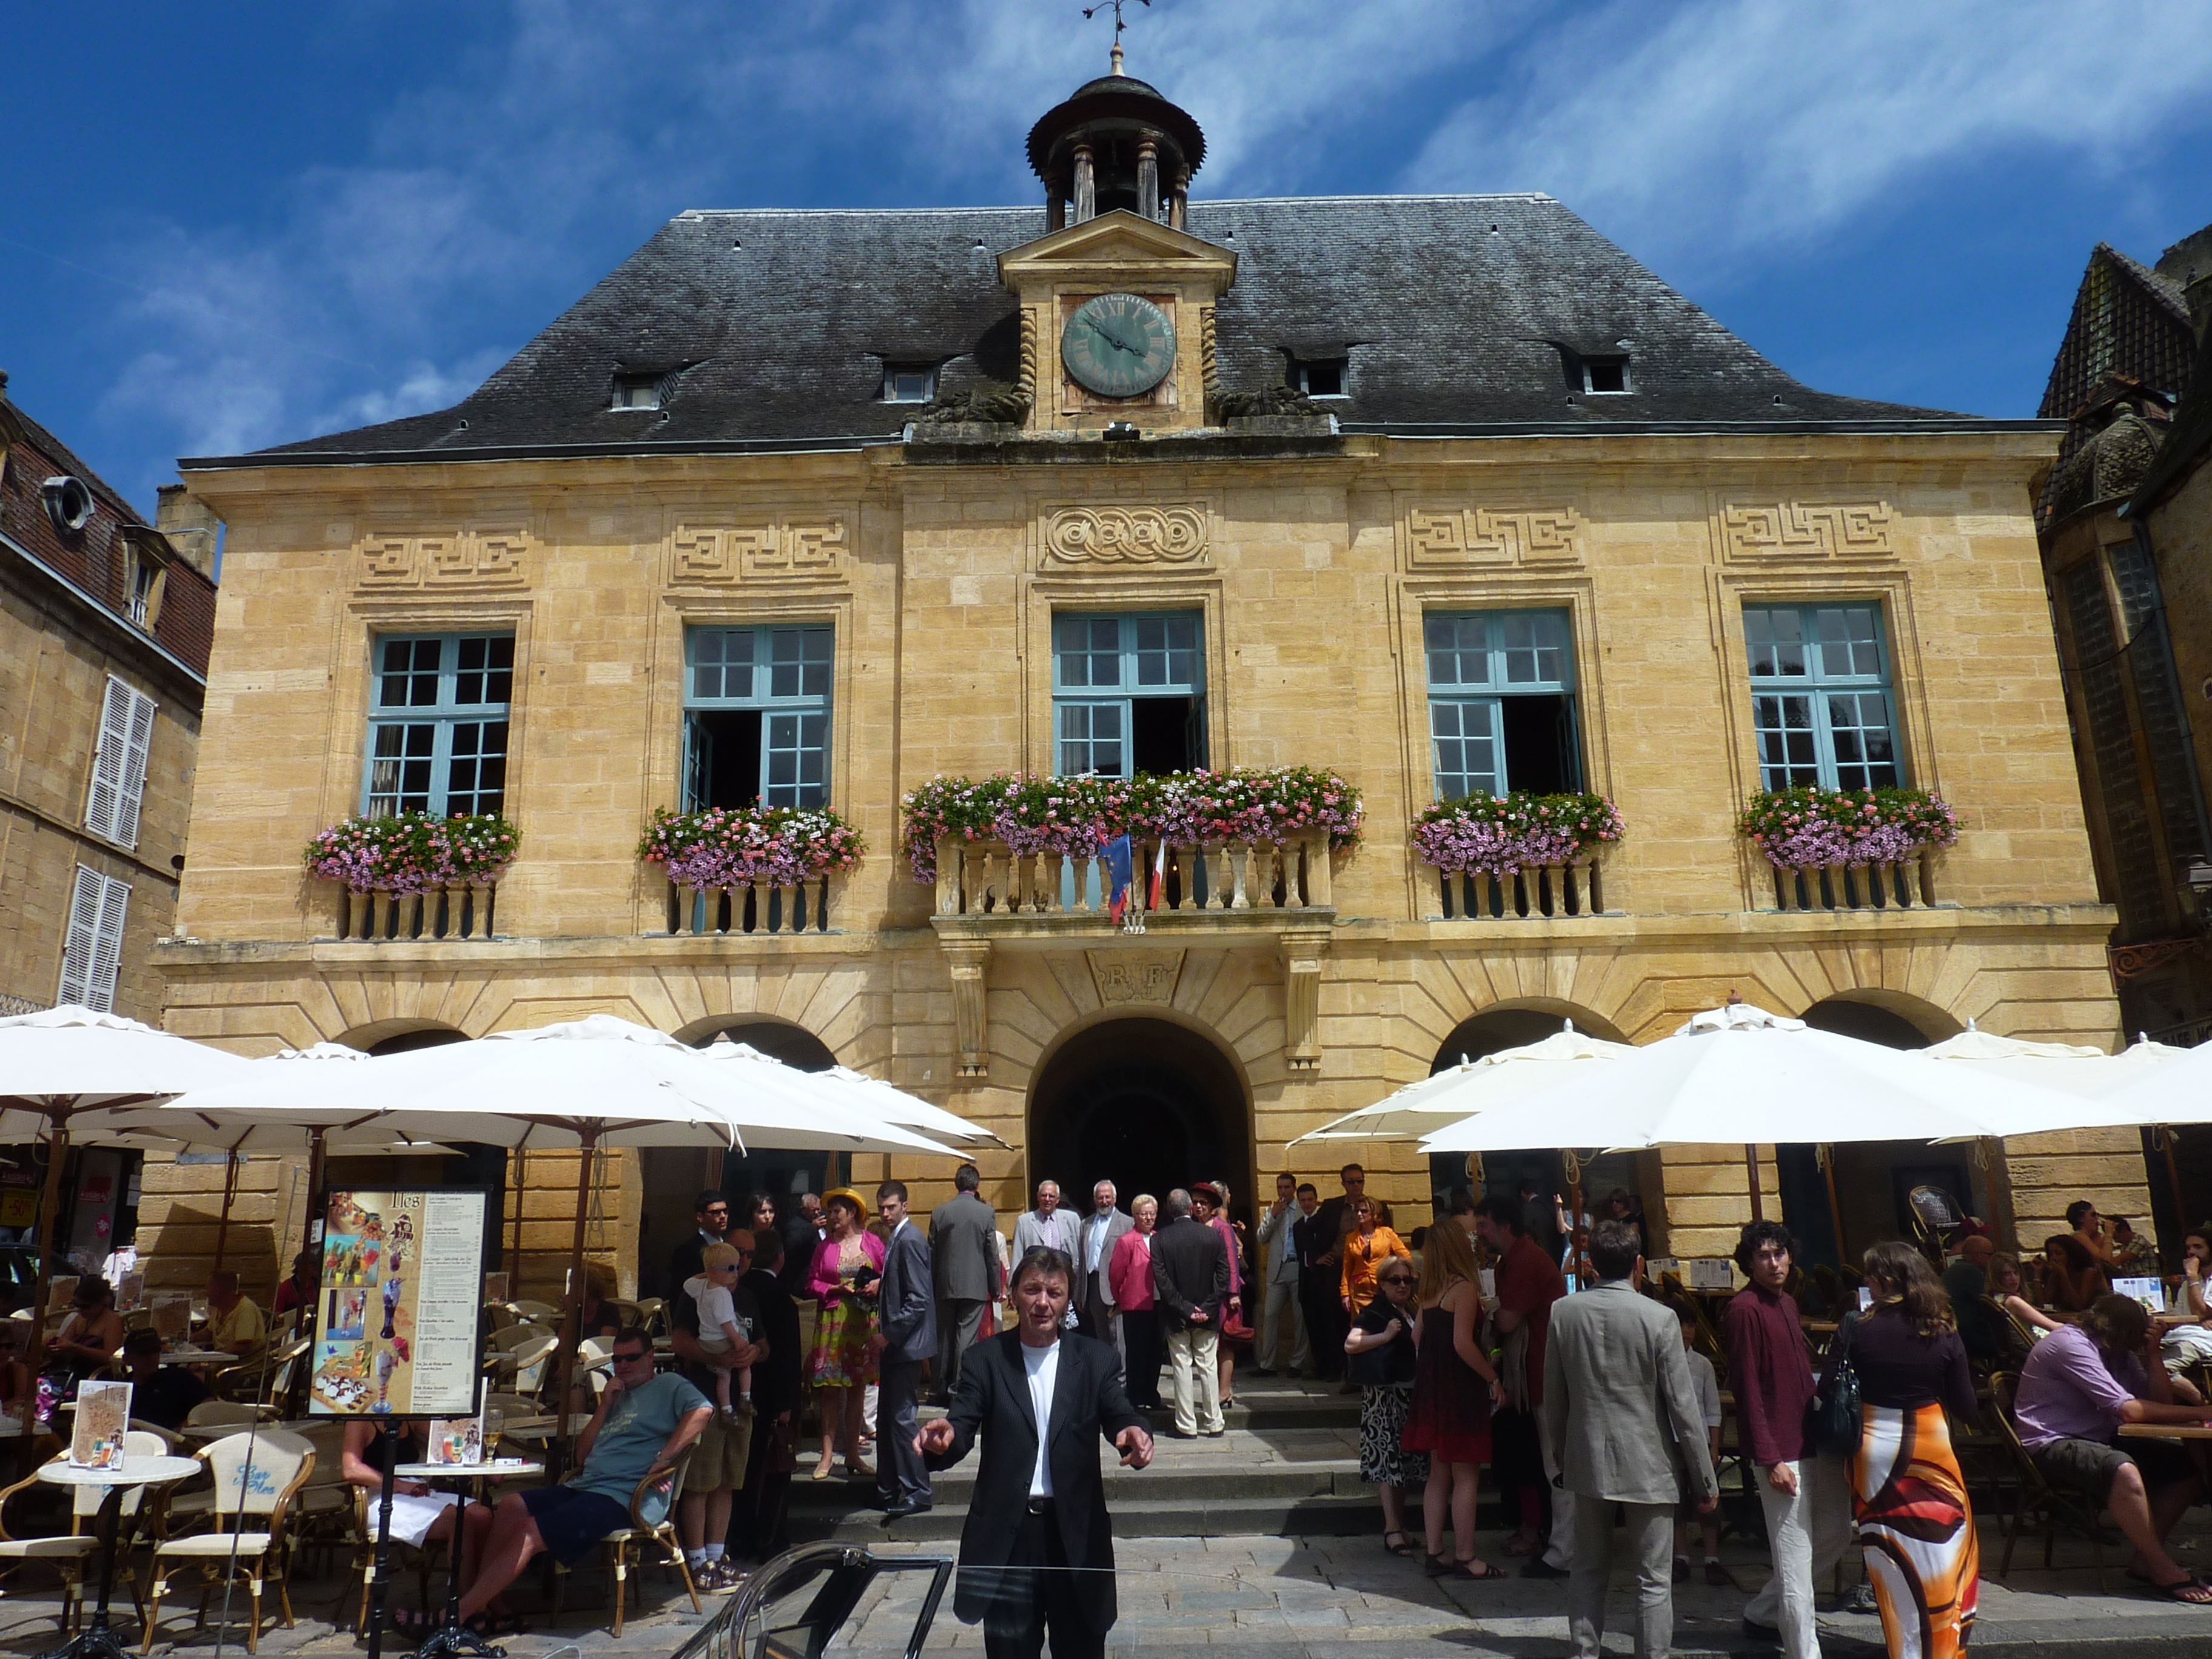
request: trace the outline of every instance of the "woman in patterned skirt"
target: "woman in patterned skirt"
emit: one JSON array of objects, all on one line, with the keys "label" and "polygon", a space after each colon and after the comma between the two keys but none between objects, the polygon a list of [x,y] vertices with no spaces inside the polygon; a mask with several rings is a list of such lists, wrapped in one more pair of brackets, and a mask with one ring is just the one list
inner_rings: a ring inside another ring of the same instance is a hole
[{"label": "woman in patterned skirt", "polygon": [[1429,1480],[1429,1459],[1425,1454],[1404,1450],[1402,1438],[1409,1411],[1417,1365],[1412,1300],[1415,1275],[1410,1264],[1393,1259],[1377,1274],[1379,1293],[1354,1321],[1345,1343],[1348,1375],[1362,1389],[1359,1459],[1361,1480],[1379,1485],[1385,1525],[1383,1547],[1394,1554],[1410,1558],[1414,1549],[1405,1527],[1405,1487]]},{"label": "woman in patterned skirt", "polygon": [[851,1478],[872,1478],[873,1471],[860,1460],[866,1389],[878,1379],[877,1360],[869,1346],[877,1327],[876,1286],[887,1253],[882,1241],[865,1231],[866,1210],[856,1193],[842,1188],[824,1196],[829,1233],[816,1250],[806,1288],[821,1304],[807,1369],[807,1382],[816,1389],[822,1431],[821,1455],[813,1479],[830,1478],[841,1422],[846,1454],[845,1471]]},{"label": "woman in patterned skirt", "polygon": [[1946,1407],[1971,1420],[1978,1410],[1966,1355],[1948,1296],[1920,1253],[1905,1243],[1875,1245],[1863,1257],[1864,1281],[1875,1298],[1872,1310],[1850,1325],[1848,1353],[1859,1381],[1863,1427],[1860,1444],[1848,1462],[1857,1531],[1892,1659],[1956,1659],[1966,1652],[1979,1598],[1978,1543],[1966,1485],[1950,1436]]}]

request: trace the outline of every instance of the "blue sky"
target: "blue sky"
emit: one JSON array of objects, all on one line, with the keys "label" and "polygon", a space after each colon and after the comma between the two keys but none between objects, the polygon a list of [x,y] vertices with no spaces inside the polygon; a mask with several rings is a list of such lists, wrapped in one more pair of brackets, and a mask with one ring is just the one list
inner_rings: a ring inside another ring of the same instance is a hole
[{"label": "blue sky", "polygon": [[[1080,0],[838,0],[769,4],[368,0],[191,7],[117,3],[13,11],[1,77],[10,115],[9,210],[0,229],[0,362],[13,396],[143,507],[179,454],[234,452],[451,404],[674,214],[690,207],[981,204],[1037,200],[1021,143],[1034,117],[1104,64],[1109,23],[1081,20]],[[2100,238],[2144,258],[2212,219],[2212,30],[2198,4],[1991,0],[1540,3],[1480,0],[1132,0],[1129,67],[1189,107],[1210,140],[1197,196],[1540,189],[1559,197],[1793,374],[1823,390],[2004,416],[2033,414],[2087,252]]]}]

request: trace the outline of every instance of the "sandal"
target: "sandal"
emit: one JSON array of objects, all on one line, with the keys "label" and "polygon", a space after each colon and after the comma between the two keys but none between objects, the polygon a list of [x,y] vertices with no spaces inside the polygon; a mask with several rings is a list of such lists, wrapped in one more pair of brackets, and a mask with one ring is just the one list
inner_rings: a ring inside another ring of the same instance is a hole
[{"label": "sandal", "polygon": [[[1409,1559],[1416,1553],[1408,1534],[1401,1529],[1388,1531],[1382,1536],[1382,1545],[1387,1552],[1395,1556]],[[1401,1540],[1394,1546],[1390,1540],[1395,1538]]]},{"label": "sandal", "polygon": [[1452,1558],[1444,1555],[1425,1553],[1424,1571],[1430,1577],[1443,1577],[1455,1571],[1455,1565]]},{"label": "sandal", "polygon": [[1449,1570],[1439,1577],[1461,1577],[1477,1582],[1483,1582],[1505,1579],[1510,1576],[1504,1569],[1493,1564],[1483,1564],[1481,1571],[1472,1571],[1478,1559],[1469,1558],[1454,1561]]},{"label": "sandal", "polygon": [[2212,1606],[2212,1588],[2192,1575],[2162,1585],[2154,1583],[2148,1586],[2159,1595],[2174,1602],[2199,1607]]}]

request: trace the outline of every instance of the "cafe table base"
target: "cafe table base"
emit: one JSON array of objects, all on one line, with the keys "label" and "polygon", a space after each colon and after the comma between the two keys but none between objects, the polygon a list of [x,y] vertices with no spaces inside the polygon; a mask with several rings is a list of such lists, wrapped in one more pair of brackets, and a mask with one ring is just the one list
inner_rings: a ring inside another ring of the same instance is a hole
[{"label": "cafe table base", "polygon": [[190,1477],[200,1466],[197,1459],[167,1456],[126,1457],[119,1468],[86,1468],[63,1462],[48,1463],[38,1471],[40,1480],[69,1486],[92,1485],[108,1488],[99,1515],[101,1555],[96,1606],[89,1626],[73,1638],[38,1656],[36,1659],[129,1659],[130,1651],[110,1629],[110,1606],[121,1504],[125,1491],[133,1486],[170,1483]]},{"label": "cafe table base", "polygon": [[[456,1655],[469,1659],[506,1659],[506,1650],[462,1624],[459,1611],[465,1512],[471,1488],[481,1481],[532,1475],[543,1472],[543,1463],[526,1459],[503,1458],[470,1463],[408,1463],[397,1465],[391,1473],[395,1478],[454,1482],[457,1499],[453,1511],[452,1542],[448,1549],[449,1580],[446,1623],[416,1650],[415,1659],[448,1659]],[[385,1522],[388,1529],[388,1505]]]}]

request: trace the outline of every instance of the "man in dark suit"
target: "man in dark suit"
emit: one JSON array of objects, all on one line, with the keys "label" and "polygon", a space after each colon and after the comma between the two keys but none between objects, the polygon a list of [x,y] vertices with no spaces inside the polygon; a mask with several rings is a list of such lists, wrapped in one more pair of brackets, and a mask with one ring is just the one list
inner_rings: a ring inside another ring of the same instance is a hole
[{"label": "man in dark suit", "polygon": [[878,1189],[878,1214],[889,1231],[879,1288],[879,1329],[872,1340],[880,1352],[878,1418],[880,1445],[878,1502],[890,1521],[931,1509],[933,1492],[915,1442],[922,1366],[937,1352],[930,1245],[907,1214],[908,1192],[902,1182],[886,1181]]},{"label": "man in dark suit", "polygon": [[781,1282],[782,1243],[774,1229],[757,1233],[751,1269],[739,1281],[757,1304],[767,1359],[756,1365],[752,1380],[756,1419],[745,1478],[736,1504],[730,1543],[732,1549],[763,1562],[789,1547],[786,1520],[798,1414],[803,1402],[803,1349],[797,1305]]},{"label": "man in dark suit", "polygon": [[924,1425],[914,1443],[933,1470],[961,1462],[980,1433],[983,1455],[962,1538],[955,1610],[963,1623],[983,1623],[988,1659],[1038,1659],[1049,1631],[1054,1659],[1095,1659],[1117,1617],[1111,1531],[1093,1435],[1111,1440],[1127,1467],[1142,1469],[1152,1456],[1152,1438],[1124,1393],[1118,1356],[1104,1344],[1062,1329],[1075,1273],[1063,1253],[1039,1248],[1023,1255],[1012,1276],[1018,1327],[969,1350],[949,1415]]},{"label": "man in dark suit", "polygon": [[695,1202],[695,1231],[678,1242],[671,1255],[665,1299],[672,1310],[682,1309],[696,1315],[692,1297],[684,1288],[687,1280],[701,1274],[702,1252],[707,1244],[724,1241],[731,1225],[731,1208],[726,1195],[717,1189],[701,1190]]},{"label": "man in dark suit", "polygon": [[955,1174],[956,1196],[931,1212],[928,1228],[939,1326],[936,1352],[936,1392],[939,1404],[948,1401],[956,1389],[962,1358],[978,1337],[984,1310],[1001,1294],[995,1216],[991,1206],[980,1198],[980,1175],[975,1164],[966,1163]]},{"label": "man in dark suit", "polygon": [[1345,1363],[1340,1334],[1332,1342],[1331,1336],[1342,1316],[1339,1295],[1340,1273],[1321,1261],[1334,1242],[1335,1235],[1317,1201],[1317,1189],[1310,1183],[1301,1183],[1297,1191],[1302,1215],[1291,1223],[1293,1248],[1298,1265],[1298,1295],[1304,1312],[1313,1379],[1334,1380],[1343,1376]]},{"label": "man in dark suit", "polygon": [[1134,1226],[1130,1215],[1116,1207],[1117,1192],[1112,1181],[1102,1180],[1093,1187],[1093,1210],[1084,1217],[1079,1229],[1077,1306],[1082,1334],[1110,1343],[1121,1352],[1116,1314],[1108,1270],[1115,1241]]},{"label": "man in dark suit", "polygon": [[1167,1219],[1154,1235],[1152,1254],[1157,1315],[1170,1358],[1174,1392],[1173,1435],[1179,1438],[1194,1438],[1201,1431],[1212,1438],[1226,1433],[1218,1394],[1218,1345],[1223,1310],[1228,1300],[1230,1279],[1226,1248],[1219,1231],[1192,1218],[1192,1194],[1178,1188],[1170,1192],[1162,1207]]}]

